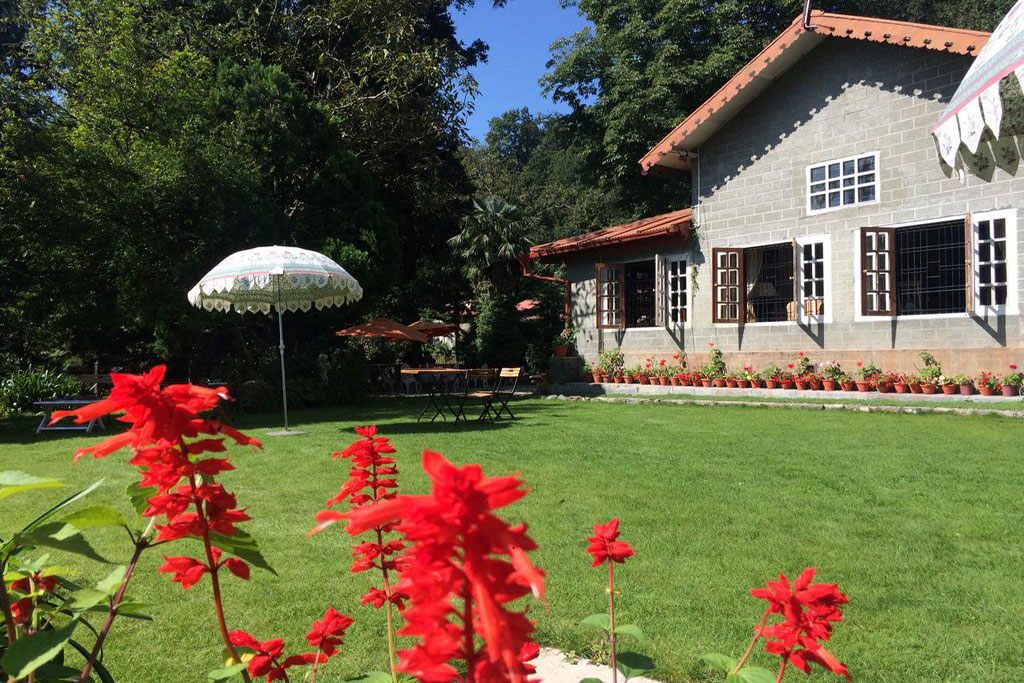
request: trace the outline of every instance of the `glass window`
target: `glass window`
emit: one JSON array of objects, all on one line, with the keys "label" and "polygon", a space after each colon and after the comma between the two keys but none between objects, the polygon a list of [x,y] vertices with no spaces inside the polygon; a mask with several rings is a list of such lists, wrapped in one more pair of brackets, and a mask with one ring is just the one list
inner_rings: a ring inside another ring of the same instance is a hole
[{"label": "glass window", "polygon": [[876,202],[878,197],[876,168],[878,156],[874,153],[820,164],[809,167],[808,176],[808,211],[813,212]]},{"label": "glass window", "polygon": [[895,234],[896,264],[896,292],[899,315],[960,313],[966,311],[965,231],[963,219],[958,219],[939,223],[897,229]]},{"label": "glass window", "polygon": [[1005,218],[978,220],[977,229],[978,262],[976,273],[977,301],[980,306],[1005,306],[1007,302],[1008,285],[1007,280],[1007,234]]},{"label": "glass window", "polygon": [[793,246],[790,242],[773,245],[744,249],[744,265],[746,296],[746,322],[780,322],[795,319],[793,307],[794,295],[794,282]]},{"label": "glass window", "polygon": [[625,281],[626,327],[652,327],[656,325],[655,316],[655,264],[653,260],[625,264]]},{"label": "glass window", "polygon": [[668,260],[667,276],[668,280],[667,320],[672,324],[681,325],[687,321],[687,275],[686,271],[687,265],[684,259]]}]

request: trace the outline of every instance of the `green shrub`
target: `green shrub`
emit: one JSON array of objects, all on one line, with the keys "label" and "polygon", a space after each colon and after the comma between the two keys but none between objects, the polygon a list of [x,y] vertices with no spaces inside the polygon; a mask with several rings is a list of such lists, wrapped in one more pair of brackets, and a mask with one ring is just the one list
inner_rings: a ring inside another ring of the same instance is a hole
[{"label": "green shrub", "polygon": [[279,408],[280,400],[273,386],[264,380],[250,380],[244,382],[231,391],[232,397],[236,400],[238,409],[247,413],[259,413],[270,412]]},{"label": "green shrub", "polygon": [[46,369],[39,369],[30,365],[26,368],[15,370],[12,374],[0,381],[0,413],[5,415],[30,412],[35,412],[34,402],[37,401],[76,397],[82,394],[84,386],[77,378]]}]

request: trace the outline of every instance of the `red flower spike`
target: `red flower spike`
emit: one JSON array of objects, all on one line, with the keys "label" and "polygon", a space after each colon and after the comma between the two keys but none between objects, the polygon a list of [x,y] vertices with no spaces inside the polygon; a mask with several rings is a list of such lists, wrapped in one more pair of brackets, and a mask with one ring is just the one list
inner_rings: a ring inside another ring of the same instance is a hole
[{"label": "red flower spike", "polygon": [[338,612],[332,607],[326,610],[322,618],[313,622],[310,632],[305,636],[309,646],[315,648],[328,657],[333,656],[337,651],[337,646],[341,644],[346,630],[355,622],[350,618]]},{"label": "red flower spike", "polygon": [[594,536],[588,538],[589,544],[585,551],[593,556],[592,568],[610,562],[624,563],[625,559],[635,555],[634,551],[627,543],[617,540],[619,535],[619,518],[611,519],[607,524],[594,524]]},{"label": "red flower spike", "polygon": [[[342,516],[348,520],[348,532],[353,535],[387,524],[396,523],[409,545],[397,590],[406,596],[405,625],[398,633],[419,639],[412,648],[401,652],[398,669],[422,681],[444,683],[461,678],[450,662],[463,659],[478,681],[504,680],[525,681],[528,673],[519,656],[534,627],[523,612],[509,609],[505,606],[532,591],[536,597],[544,594],[543,573],[531,564],[525,553],[536,547],[523,525],[511,526],[492,513],[527,494],[517,476],[485,477],[479,465],[455,466],[436,453],[424,451],[422,465],[433,484],[429,496],[400,495],[352,510]],[[477,650],[475,636],[482,638],[485,648]]]},{"label": "red flower spike", "polygon": [[840,606],[848,602],[847,596],[839,591],[836,584],[812,584],[815,568],[807,568],[791,583],[784,574],[779,576],[779,581],[769,581],[766,587],[754,589],[750,593],[755,597],[769,602],[768,613],[782,615],[783,621],[763,627],[758,636],[766,638],[765,649],[768,653],[779,655],[786,664],[790,664],[806,673],[811,673],[810,664],[816,664],[849,680],[853,680],[845,666],[822,645],[831,638],[833,624],[843,621]]}]

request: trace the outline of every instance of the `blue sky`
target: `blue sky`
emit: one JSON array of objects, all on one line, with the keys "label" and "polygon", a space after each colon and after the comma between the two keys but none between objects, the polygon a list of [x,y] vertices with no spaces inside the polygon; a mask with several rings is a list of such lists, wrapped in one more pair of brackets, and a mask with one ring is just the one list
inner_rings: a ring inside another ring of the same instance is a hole
[{"label": "blue sky", "polygon": [[453,12],[458,37],[467,43],[476,38],[482,38],[490,47],[488,62],[473,69],[472,73],[478,82],[480,91],[475,102],[475,110],[468,122],[469,134],[482,141],[490,119],[512,108],[528,107],[532,113],[539,113],[569,110],[565,105],[558,105],[541,96],[539,81],[546,71],[545,65],[550,57],[550,44],[561,37],[568,36],[583,28],[586,23],[574,8],[562,9],[558,0],[510,0],[506,7],[494,9],[490,0],[477,0],[476,5],[464,13]]}]

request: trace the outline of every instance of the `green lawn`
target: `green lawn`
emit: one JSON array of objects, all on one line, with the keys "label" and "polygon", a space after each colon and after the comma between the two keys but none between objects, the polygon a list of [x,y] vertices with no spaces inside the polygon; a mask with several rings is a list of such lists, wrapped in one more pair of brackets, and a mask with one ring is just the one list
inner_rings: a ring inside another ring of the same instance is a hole
[{"label": "green lawn", "polygon": [[[329,604],[356,618],[344,655],[330,664],[321,680],[337,680],[385,665],[379,613],[356,604],[370,577],[347,574],[349,539],[335,530],[306,541],[313,515],[339,487],[346,470],[328,454],[351,440],[353,425],[376,422],[396,443],[405,491],[422,492],[426,481],[418,469],[418,451],[429,446],[458,463],[479,462],[491,474],[521,470],[534,492],[506,511],[509,518],[527,520],[540,548],[534,559],[549,572],[549,608],[534,607],[540,643],[583,654],[593,650],[592,634],[576,623],[604,606],[601,571],[591,569],[583,549],[592,524],[616,515],[637,554],[619,573],[621,619],[641,625],[649,637],[640,650],[655,657],[664,681],[711,681],[698,658],[707,651],[740,654],[762,606],[746,592],[781,571],[793,574],[806,565],[817,565],[821,580],[838,582],[852,600],[831,646],[860,682],[1018,681],[1024,672],[1021,490],[1024,484],[1020,458],[1024,422],[1008,418],[797,411],[771,408],[631,405],[530,400],[519,403],[520,421],[499,426],[415,424],[418,400],[394,399],[353,408],[299,413],[293,419],[310,432],[303,437],[267,438],[264,454],[238,453],[238,470],[221,478],[255,517],[248,525],[280,576],[255,571],[252,582],[226,580],[229,623],[264,639],[279,634],[297,645],[311,620]],[[221,653],[208,600],[209,582],[185,592],[155,571],[161,558],[145,555],[132,593],[157,606],[150,624],[120,622],[108,646],[109,663],[120,681],[200,681]],[[94,501],[128,507],[120,493],[135,475],[122,456],[70,465],[70,451],[97,438],[32,434],[33,421],[0,422],[0,468],[62,477],[71,487],[107,479]],[[0,501],[0,536],[27,521],[40,506],[60,497],[41,491]],[[115,557],[125,548],[114,531],[94,534],[98,549]],[[258,437],[276,422],[271,417],[246,423]],[[774,664],[763,652],[755,663]],[[836,679],[819,672],[812,680]]]}]

